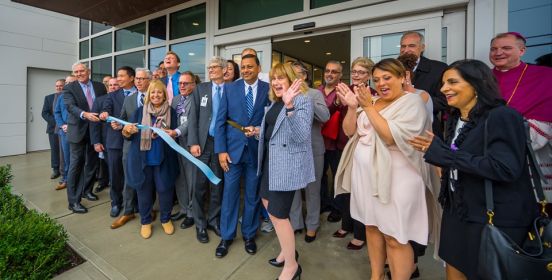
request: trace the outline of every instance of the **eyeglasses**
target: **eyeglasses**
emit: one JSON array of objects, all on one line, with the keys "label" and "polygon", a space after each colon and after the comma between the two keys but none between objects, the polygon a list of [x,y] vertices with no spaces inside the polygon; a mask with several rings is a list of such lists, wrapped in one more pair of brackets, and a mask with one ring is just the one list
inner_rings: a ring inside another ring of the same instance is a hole
[{"label": "eyeglasses", "polygon": [[352,70],[351,73],[353,75],[364,75],[368,73],[367,71],[359,70]]},{"label": "eyeglasses", "polygon": [[140,81],[150,80],[148,79],[150,78],[137,77],[135,77],[135,80]]},{"label": "eyeglasses", "polygon": [[335,70],[325,69],[325,72],[323,73],[330,74],[328,73],[335,74],[339,74],[342,72]]},{"label": "eyeglasses", "polygon": [[177,84],[185,86],[189,86],[196,83],[192,82],[180,82]]},{"label": "eyeglasses", "polygon": [[209,66],[208,65],[207,70],[214,70],[214,69],[219,67],[222,68],[222,66],[218,65],[216,66]]}]

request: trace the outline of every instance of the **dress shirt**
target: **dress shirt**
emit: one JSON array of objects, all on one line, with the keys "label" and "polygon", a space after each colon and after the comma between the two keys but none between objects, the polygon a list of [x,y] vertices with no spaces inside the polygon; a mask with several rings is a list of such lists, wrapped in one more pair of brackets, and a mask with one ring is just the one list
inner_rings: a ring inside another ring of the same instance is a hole
[{"label": "dress shirt", "polygon": [[253,106],[255,103],[257,94],[258,82],[258,78],[254,83],[250,85],[248,84],[244,81],[244,95],[247,96],[248,89],[251,85],[252,88],[253,96]]},{"label": "dress shirt", "polygon": [[142,107],[144,105],[141,101],[141,95],[143,95],[145,100],[145,97],[146,93],[144,92],[137,91],[138,94],[136,95],[137,101],[137,108],[140,107]]},{"label": "dress shirt", "polygon": [[[222,98],[223,93],[223,89],[224,83],[218,84],[214,82],[212,82],[212,113],[211,120],[209,128],[209,135],[214,137],[215,125],[220,104],[220,98]],[[217,99],[217,88],[218,86],[220,93],[220,95]]]},{"label": "dress shirt", "polygon": [[[92,98],[93,103],[95,100],[95,93],[92,82],[89,79],[87,83],[84,83],[78,82],[81,87],[81,88],[83,91],[86,100],[86,97],[87,85],[90,89],[90,91]],[[83,119],[84,110],[83,111],[80,115],[80,118]]]}]

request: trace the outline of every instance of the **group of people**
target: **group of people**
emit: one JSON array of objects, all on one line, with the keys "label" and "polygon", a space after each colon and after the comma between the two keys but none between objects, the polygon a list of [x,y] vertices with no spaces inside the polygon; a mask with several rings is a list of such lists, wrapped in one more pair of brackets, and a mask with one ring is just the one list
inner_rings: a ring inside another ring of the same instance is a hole
[{"label": "group of people", "polygon": [[[270,265],[282,268],[278,279],[300,279],[302,273],[294,235],[305,230],[304,242],[315,242],[320,224],[320,212],[329,211],[328,221],[342,223],[332,237],[343,238],[352,233],[347,249],[358,250],[367,245],[372,279],[383,279],[387,274],[394,279],[418,278],[417,258],[423,255],[428,242],[436,242],[435,255],[446,262],[447,279],[476,279],[480,233],[487,220],[485,205],[484,180],[492,180],[494,186],[495,224],[517,242],[523,240],[534,217],[538,214],[526,160],[526,138],[530,137],[538,162],[546,177],[551,178],[552,160],[552,106],[552,68],[526,64],[520,60],[526,49],[524,36],[514,32],[498,34],[491,42],[489,58],[494,68],[476,60],[461,60],[450,65],[424,57],[424,36],[413,31],[402,34],[399,58],[388,58],[375,63],[370,58],[360,57],[351,62],[351,86],[342,82],[343,67],[339,61],[329,61],[324,68],[324,83],[317,89],[310,88],[310,74],[300,62],[277,63],[268,73],[263,73],[255,51],[250,48],[243,50],[240,65],[216,56],[206,62],[209,82],[198,83],[197,76],[188,71],[180,73],[180,58],[169,50],[155,76],[148,69],[125,67],[117,68],[117,77],[106,79],[103,84],[90,80],[87,66],[80,63],[73,65],[73,76],[67,81],[56,81],[57,94],[46,97],[45,110],[53,109],[64,161],[63,178],[57,188],[67,187],[69,209],[76,213],[87,213],[80,199],[98,200],[92,190],[101,157],[107,163],[114,230],[140,214],[140,235],[147,240],[152,234],[157,211],[164,233],[171,235],[175,230],[172,221],[183,219],[181,229],[195,225],[197,241],[209,242],[208,229],[221,237],[214,256],[221,258],[228,254],[240,224],[245,252],[256,254],[255,238],[259,228],[275,230],[281,249],[279,254],[268,261]],[[157,132],[170,137],[211,169],[222,181],[215,185],[196,166],[172,149]],[[129,123],[103,122],[114,116]],[[52,156],[53,178],[60,168]],[[544,188],[549,198],[552,190],[549,182]],[[530,133],[525,132],[524,119],[529,122]],[[243,187],[243,208],[239,210]],[[171,213],[176,201],[178,211]]]}]

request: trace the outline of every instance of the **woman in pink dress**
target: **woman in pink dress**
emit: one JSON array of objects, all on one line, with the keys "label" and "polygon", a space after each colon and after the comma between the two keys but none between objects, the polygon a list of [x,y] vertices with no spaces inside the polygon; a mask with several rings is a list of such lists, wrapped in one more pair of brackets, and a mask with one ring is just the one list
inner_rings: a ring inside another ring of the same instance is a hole
[{"label": "woman in pink dress", "polygon": [[382,279],[384,275],[384,266],[387,258],[393,279],[409,279],[415,268],[413,249],[409,242],[414,241],[420,244],[427,245],[430,225],[426,200],[426,189],[431,190],[430,166],[423,161],[421,154],[414,150],[408,143],[413,136],[431,129],[430,117],[421,98],[416,95],[404,93],[403,86],[405,79],[405,68],[397,59],[384,59],[375,65],[372,71],[373,80],[379,97],[372,97],[369,88],[362,86],[356,88],[354,93],[338,89],[339,99],[349,107],[343,125],[344,132],[353,139],[358,139],[352,157],[351,180],[350,184],[351,198],[350,210],[352,218],[361,222],[366,226],[366,234],[372,275],[370,279]]}]

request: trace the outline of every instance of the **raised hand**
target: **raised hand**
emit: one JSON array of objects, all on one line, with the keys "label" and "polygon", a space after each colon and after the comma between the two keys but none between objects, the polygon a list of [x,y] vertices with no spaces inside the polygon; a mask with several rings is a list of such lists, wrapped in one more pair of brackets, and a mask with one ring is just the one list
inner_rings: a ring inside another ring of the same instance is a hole
[{"label": "raised hand", "polygon": [[358,104],[357,95],[351,91],[349,87],[345,84],[343,83],[339,83],[336,88],[337,92],[337,95],[340,101],[340,102],[349,107],[353,108],[357,108]]},{"label": "raised hand", "polygon": [[300,87],[304,80],[296,79],[288,89],[282,96],[282,100],[287,108],[289,108],[293,107],[293,100],[300,92]]},{"label": "raised hand", "polygon": [[359,106],[364,107],[372,105],[372,96],[370,90],[364,84],[358,85],[360,86],[355,87],[355,93],[357,97],[358,103]]}]

